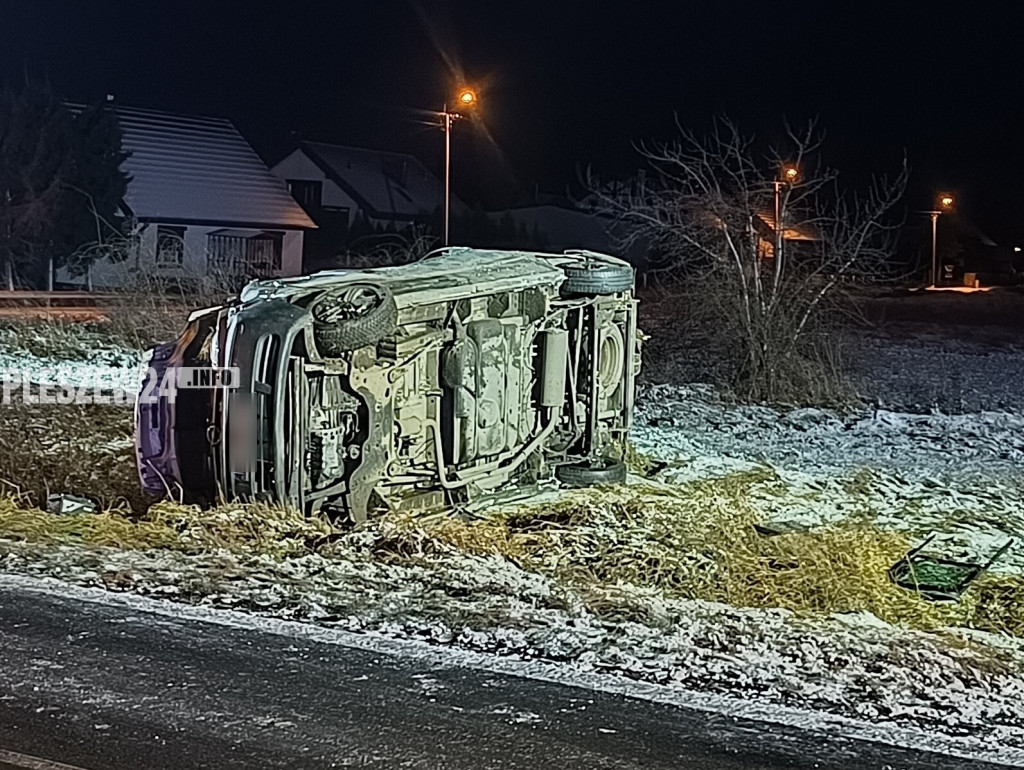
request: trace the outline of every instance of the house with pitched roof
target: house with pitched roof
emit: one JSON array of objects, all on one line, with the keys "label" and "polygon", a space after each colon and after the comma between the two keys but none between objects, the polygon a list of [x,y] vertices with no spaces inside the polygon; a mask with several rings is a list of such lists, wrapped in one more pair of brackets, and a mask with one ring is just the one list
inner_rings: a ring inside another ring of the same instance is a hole
[{"label": "house with pitched roof", "polygon": [[228,119],[188,116],[117,106],[116,111],[123,134],[123,146],[130,154],[122,167],[131,176],[123,207],[136,226],[133,252],[125,264],[95,263],[91,280],[98,285],[113,285],[127,281],[126,272],[171,279],[215,273],[246,278],[296,275],[301,272],[304,234],[317,226]]},{"label": "house with pitched roof", "polygon": [[[285,182],[292,195],[317,224],[319,231],[307,241],[307,261],[314,264],[329,260],[348,244],[355,224],[370,229],[400,231],[413,225],[425,225],[438,218],[443,205],[443,184],[420,160],[410,154],[307,141],[302,141],[295,150],[271,168],[272,173]],[[451,202],[453,215],[466,212],[463,204],[453,197]]]},{"label": "house with pitched roof", "polygon": [[443,204],[443,189],[440,180],[415,157],[409,154],[365,149],[303,140],[297,149],[271,168],[273,174],[285,181],[294,198],[309,212],[343,213],[351,224],[360,211],[372,223],[401,225],[428,221]]}]

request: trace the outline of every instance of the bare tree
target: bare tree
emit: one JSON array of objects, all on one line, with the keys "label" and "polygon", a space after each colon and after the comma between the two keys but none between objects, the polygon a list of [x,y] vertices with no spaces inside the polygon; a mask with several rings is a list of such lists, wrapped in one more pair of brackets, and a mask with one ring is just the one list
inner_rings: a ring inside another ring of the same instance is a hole
[{"label": "bare tree", "polygon": [[836,396],[837,371],[827,320],[848,280],[883,275],[889,268],[898,222],[891,221],[893,208],[904,192],[907,178],[906,163],[894,177],[875,178],[864,192],[842,190],[837,173],[819,163],[820,138],[813,122],[798,132],[787,128],[785,145],[759,150],[753,138],[743,135],[732,121],[718,120],[706,137],[681,128],[677,140],[639,146],[648,168],[633,184],[614,187],[590,183],[599,207],[615,217],[620,246],[626,251],[646,250],[652,273],[679,275],[698,285],[697,301],[705,318],[712,319],[734,357],[734,384],[742,396],[757,400],[817,400]]},{"label": "bare tree", "polygon": [[438,238],[430,233],[426,227],[419,225],[413,225],[398,232],[367,235],[354,240],[344,252],[336,256],[333,267],[340,267],[358,269],[363,268],[405,264],[419,259],[437,246]]}]

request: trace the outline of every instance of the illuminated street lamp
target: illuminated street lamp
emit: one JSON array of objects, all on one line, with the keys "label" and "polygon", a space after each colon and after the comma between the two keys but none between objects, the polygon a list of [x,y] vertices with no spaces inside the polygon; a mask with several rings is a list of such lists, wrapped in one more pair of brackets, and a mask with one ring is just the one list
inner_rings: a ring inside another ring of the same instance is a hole
[{"label": "illuminated street lamp", "polygon": [[942,193],[937,197],[938,208],[925,212],[930,215],[932,228],[932,268],[931,283],[933,287],[938,285],[939,270],[937,256],[937,224],[939,215],[943,213],[952,210],[955,200],[951,194],[947,193]]},{"label": "illuminated street lamp", "polygon": [[[451,132],[454,121],[464,116],[449,109],[446,103],[442,112],[438,114],[444,131],[445,139],[444,184],[443,229],[443,245],[449,245],[450,220],[450,170],[451,148]],[[458,90],[455,100],[459,108],[466,109],[476,108],[479,102],[477,92],[473,89],[466,86]]]},{"label": "illuminated street lamp", "polygon": [[[773,180],[774,196],[775,259],[780,260],[782,256],[784,233],[782,222],[781,197],[782,186],[786,184],[791,185],[795,183],[799,177],[799,168],[794,165],[785,165],[780,169],[781,173]],[[781,262],[776,262],[777,269],[781,269]]]}]

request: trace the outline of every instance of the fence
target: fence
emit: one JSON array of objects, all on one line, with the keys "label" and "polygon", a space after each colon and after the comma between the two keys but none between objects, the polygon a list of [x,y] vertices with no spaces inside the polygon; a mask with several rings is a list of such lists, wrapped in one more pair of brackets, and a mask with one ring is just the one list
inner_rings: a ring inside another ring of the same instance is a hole
[{"label": "fence", "polygon": [[114,303],[116,295],[109,292],[64,291],[0,290],[0,318],[34,318],[68,320],[106,320],[106,310]]}]

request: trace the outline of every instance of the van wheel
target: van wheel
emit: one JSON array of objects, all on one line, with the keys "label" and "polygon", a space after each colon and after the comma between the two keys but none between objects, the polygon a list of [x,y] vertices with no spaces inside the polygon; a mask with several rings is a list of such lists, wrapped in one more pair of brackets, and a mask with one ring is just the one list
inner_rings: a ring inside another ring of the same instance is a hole
[{"label": "van wheel", "polygon": [[586,462],[556,466],[555,471],[556,479],[567,486],[576,487],[585,487],[609,484],[620,484],[626,482],[627,470],[625,464],[619,461],[597,459],[591,462]]},{"label": "van wheel", "polygon": [[326,357],[337,357],[346,352],[376,344],[394,332],[397,322],[397,307],[390,291],[382,286],[366,283],[354,283],[326,293],[317,299],[311,307],[314,337],[319,353]]},{"label": "van wheel", "polygon": [[561,287],[562,294],[570,295],[609,295],[631,290],[634,285],[634,270],[630,266],[587,257],[583,262],[562,266],[566,278]]}]

